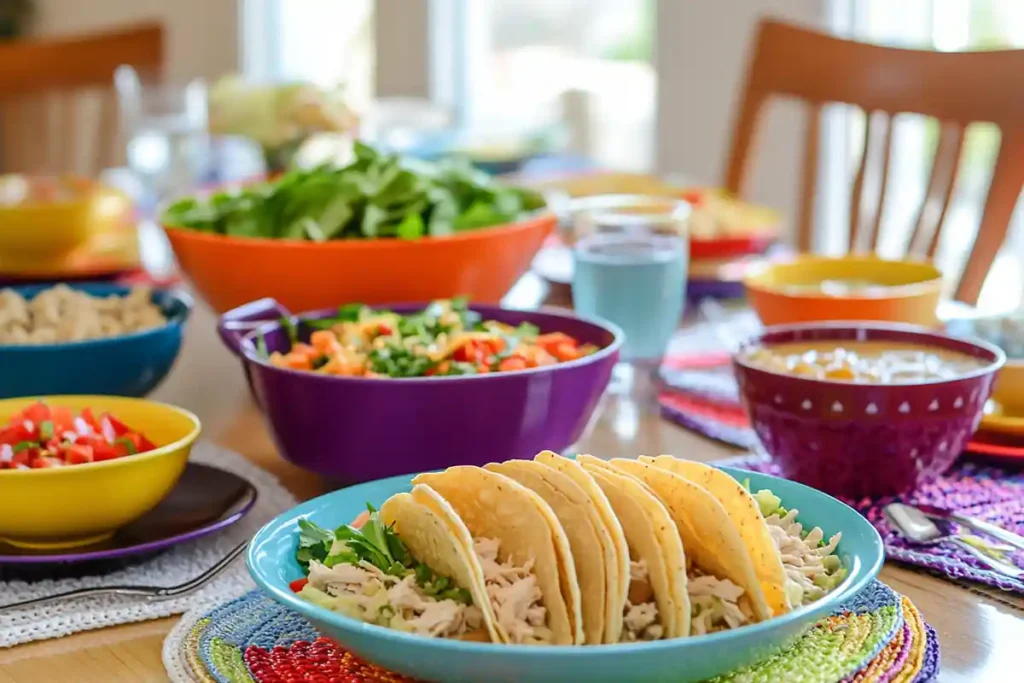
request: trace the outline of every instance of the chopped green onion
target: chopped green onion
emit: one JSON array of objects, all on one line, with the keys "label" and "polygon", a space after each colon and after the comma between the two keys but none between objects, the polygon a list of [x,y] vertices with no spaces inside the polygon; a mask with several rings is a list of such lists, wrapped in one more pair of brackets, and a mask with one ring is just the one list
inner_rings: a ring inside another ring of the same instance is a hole
[{"label": "chopped green onion", "polygon": [[126,437],[122,437],[114,440],[114,445],[123,444],[127,449],[129,454],[132,455],[139,453],[133,441]]}]

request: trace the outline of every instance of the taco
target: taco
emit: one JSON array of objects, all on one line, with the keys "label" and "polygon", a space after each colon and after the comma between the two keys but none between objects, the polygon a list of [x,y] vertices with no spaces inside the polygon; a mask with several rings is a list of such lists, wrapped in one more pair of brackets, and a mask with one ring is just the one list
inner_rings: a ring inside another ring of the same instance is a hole
[{"label": "taco", "polygon": [[[594,498],[565,474],[541,462],[524,460],[511,460],[506,462],[487,464],[484,469],[502,474],[518,482],[540,496],[552,509],[565,532],[573,558],[581,596],[581,612],[585,645],[619,641],[606,640],[609,612],[612,602],[608,594],[616,594],[621,576],[611,534],[598,513]],[[621,608],[618,620],[621,624]]]},{"label": "taco", "polygon": [[690,612],[687,584],[685,552],[673,520],[666,508],[647,486],[629,475],[610,467],[596,458],[580,455],[578,462],[601,488],[619,520],[628,545],[630,581],[625,599],[618,603],[623,625],[618,642],[648,641],[688,636],[690,631]]},{"label": "taco", "polygon": [[840,584],[846,573],[834,552],[842,535],[837,533],[824,543],[824,533],[817,527],[806,532],[796,518],[798,511],[784,509],[781,500],[769,490],[761,490],[752,494],[748,488],[721,470],[703,463],[681,460],[671,456],[664,455],[653,458],[642,456],[640,460],[671,471],[705,488],[719,500],[737,527],[752,559],[767,600],[777,615],[820,599]]},{"label": "taco", "polygon": [[299,519],[300,539],[296,559],[308,570],[308,581],[299,589],[300,596],[322,607],[368,623],[425,636],[503,642],[502,634],[496,629],[494,605],[486,593],[481,563],[465,549],[473,543],[468,530],[444,499],[426,486],[415,486],[411,493],[398,493],[387,500],[379,512],[372,509],[366,519],[330,532],[305,519]]},{"label": "taco", "polygon": [[606,464],[634,476],[646,484],[665,505],[674,520],[687,556],[688,589],[691,607],[691,633],[695,635],[732,628],[769,619],[773,616],[755,572],[752,560],[736,526],[721,503],[706,489],[668,470],[638,460],[612,459]]},{"label": "taco", "polygon": [[625,536],[621,525],[602,489],[590,474],[576,461],[559,455],[551,451],[543,451],[535,456],[534,460],[548,466],[569,478],[586,493],[593,503],[597,513],[609,534],[613,550],[612,563],[607,573],[609,584],[605,614],[605,643],[619,643],[622,630],[622,606],[626,601],[630,580],[630,567],[629,552]]},{"label": "taco", "polygon": [[494,606],[495,628],[504,642],[519,643],[570,645],[584,643],[581,613],[581,600],[572,553],[563,528],[549,505],[538,495],[509,477],[477,467],[458,466],[439,473],[420,474],[413,479],[413,484],[424,484],[435,490],[455,511],[472,536],[472,544],[464,543],[467,550],[474,553],[482,568],[484,587]]}]

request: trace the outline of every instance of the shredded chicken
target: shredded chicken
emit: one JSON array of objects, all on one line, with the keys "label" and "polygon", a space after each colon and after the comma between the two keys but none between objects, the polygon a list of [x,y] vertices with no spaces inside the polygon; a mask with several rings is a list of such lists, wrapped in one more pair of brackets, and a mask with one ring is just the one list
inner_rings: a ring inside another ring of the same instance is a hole
[{"label": "shredded chicken", "polygon": [[646,560],[642,559],[638,561],[630,560],[630,583],[627,598],[623,612],[623,630],[620,642],[650,641],[658,640],[664,637],[664,628],[661,624],[657,607],[650,582]]},{"label": "shredded chicken", "polygon": [[805,535],[801,524],[796,521],[797,510],[791,509],[782,517],[775,513],[766,518],[772,537],[781,556],[788,580],[799,589],[789,592],[800,596],[799,604],[807,604],[815,601],[826,595],[828,583],[824,581],[829,573],[825,558],[833,554],[842,535],[838,533],[832,536],[827,544],[822,545],[823,533],[820,528],[814,528]]},{"label": "shredded chicken", "polygon": [[309,585],[344,601],[339,603],[340,611],[360,620],[432,637],[457,637],[483,628],[483,613],[478,607],[446,599],[440,600],[424,593],[412,574],[401,577],[389,575],[370,563],[362,561],[357,565],[344,563],[328,567],[317,561],[310,561]]},{"label": "shredded chicken", "polygon": [[543,596],[532,571],[533,563],[532,558],[519,568],[509,562],[498,562],[500,542],[496,539],[479,538],[475,540],[474,547],[483,569],[487,593],[495,610],[498,624],[510,637],[513,643],[526,643],[539,644],[550,643],[553,639],[553,632],[546,626],[547,612],[542,603]]},{"label": "shredded chicken", "polygon": [[753,614],[743,589],[727,579],[721,579],[705,574],[692,567],[688,574],[688,590],[691,606],[691,635],[700,635],[735,628],[750,623],[753,619]]}]

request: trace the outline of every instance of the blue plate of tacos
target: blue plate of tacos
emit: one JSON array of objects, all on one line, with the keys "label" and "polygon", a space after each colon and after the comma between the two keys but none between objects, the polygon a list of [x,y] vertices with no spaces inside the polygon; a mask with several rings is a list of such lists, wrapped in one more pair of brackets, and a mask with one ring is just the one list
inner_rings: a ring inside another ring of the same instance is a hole
[{"label": "blue plate of tacos", "polygon": [[547,451],[534,458],[399,477],[358,485],[311,500],[274,519],[253,538],[246,557],[251,575],[267,595],[302,614],[337,643],[375,664],[416,678],[447,683],[585,680],[589,682],[703,681],[762,659],[795,641],[813,623],[876,577],[884,558],[882,541],[868,521],[845,504],[812,488],[770,476],[663,456],[605,460],[581,454],[572,460]]}]

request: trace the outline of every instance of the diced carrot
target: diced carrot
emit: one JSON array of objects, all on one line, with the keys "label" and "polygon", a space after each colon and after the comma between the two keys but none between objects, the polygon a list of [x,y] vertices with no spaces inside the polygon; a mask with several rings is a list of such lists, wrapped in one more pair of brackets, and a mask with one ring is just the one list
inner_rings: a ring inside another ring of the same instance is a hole
[{"label": "diced carrot", "polygon": [[483,374],[491,372],[489,365],[485,362],[481,363],[477,364],[476,369],[478,374]]},{"label": "diced carrot", "polygon": [[284,367],[301,370],[308,370],[312,368],[311,360],[306,356],[289,353],[283,359]]},{"label": "diced carrot", "polygon": [[527,369],[527,360],[520,356],[511,356],[502,360],[499,364],[497,370],[500,372],[514,371]]},{"label": "diced carrot", "polygon": [[312,333],[310,340],[311,345],[318,351],[323,354],[330,354],[341,350],[341,345],[334,333],[329,330],[318,330]]},{"label": "diced carrot", "polygon": [[562,343],[548,349],[551,354],[560,361],[567,361],[574,360],[580,357],[580,352],[575,344]]}]

